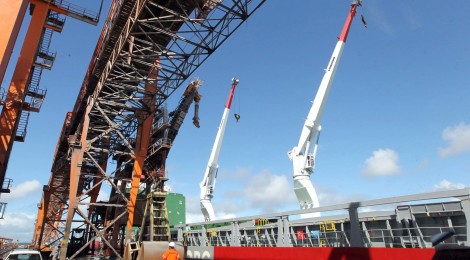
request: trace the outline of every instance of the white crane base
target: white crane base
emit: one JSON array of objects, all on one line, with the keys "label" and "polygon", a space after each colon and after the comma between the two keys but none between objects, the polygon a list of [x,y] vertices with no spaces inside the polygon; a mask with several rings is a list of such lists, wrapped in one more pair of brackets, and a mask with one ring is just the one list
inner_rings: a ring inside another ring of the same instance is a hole
[{"label": "white crane base", "polygon": [[[315,189],[312,184],[309,177],[305,176],[300,176],[295,178],[294,179],[294,191],[296,195],[300,205],[301,209],[307,209],[312,208],[319,207],[319,203],[317,195]],[[320,217],[320,213],[301,214],[301,218]]]},{"label": "white crane base", "polygon": [[206,199],[202,199],[200,200],[201,210],[202,212],[206,221],[210,221],[215,219],[215,216],[213,207],[210,200]]}]

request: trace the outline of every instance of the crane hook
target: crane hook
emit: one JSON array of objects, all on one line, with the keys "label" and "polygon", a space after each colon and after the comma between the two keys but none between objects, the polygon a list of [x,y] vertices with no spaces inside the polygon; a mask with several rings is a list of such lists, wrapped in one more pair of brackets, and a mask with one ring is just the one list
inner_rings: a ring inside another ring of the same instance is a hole
[{"label": "crane hook", "polygon": [[199,120],[199,115],[198,117],[199,109],[199,102],[197,101],[195,101],[194,113],[194,117],[191,119],[193,120],[193,124],[198,128],[200,127]]},{"label": "crane hook", "polygon": [[367,28],[367,22],[364,16],[364,15],[361,14],[361,18],[363,25],[364,23],[365,28]]},{"label": "crane hook", "polygon": [[236,120],[236,122],[238,122],[240,118],[240,115],[235,113],[234,116]]}]

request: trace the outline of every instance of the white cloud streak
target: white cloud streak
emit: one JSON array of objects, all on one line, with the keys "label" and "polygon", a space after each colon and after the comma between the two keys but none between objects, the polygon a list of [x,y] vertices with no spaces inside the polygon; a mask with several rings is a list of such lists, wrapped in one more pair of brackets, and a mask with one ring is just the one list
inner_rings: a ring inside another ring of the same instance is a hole
[{"label": "white cloud streak", "polygon": [[41,191],[41,185],[39,181],[37,180],[29,180],[12,187],[10,193],[8,193],[2,194],[2,198],[5,202],[9,202],[29,197],[33,193],[37,193]]},{"label": "white cloud streak", "polygon": [[385,176],[389,176],[398,174],[401,170],[399,164],[399,158],[398,154],[394,151],[390,149],[378,149],[380,150],[373,151],[373,155],[367,159],[364,164],[364,168],[363,173],[366,176],[372,177]]},{"label": "white cloud streak", "polygon": [[[198,197],[186,197],[186,222],[191,223],[204,222],[204,217],[201,211],[199,199]],[[240,208],[235,205],[233,201],[228,202],[230,203],[218,203],[214,205],[215,217],[216,220],[231,218],[237,218],[235,213]]]},{"label": "white cloud streak", "polygon": [[375,26],[376,26],[387,35],[392,38],[395,37],[396,32],[392,25],[388,20],[385,14],[382,10],[382,9],[375,5],[370,5],[369,7],[369,11],[368,15],[370,15],[370,21],[374,21]]},{"label": "white cloud streak", "polygon": [[254,176],[248,183],[244,190],[244,194],[246,198],[251,204],[252,207],[261,209],[265,213],[275,212],[276,210],[293,203],[297,203],[295,197],[292,187],[292,185],[285,176],[276,175],[266,171]]},{"label": "white cloud streak", "polygon": [[442,181],[437,184],[434,185],[434,191],[439,191],[450,190],[466,188],[464,184],[457,183],[453,183],[445,179],[442,180]]},{"label": "white cloud streak", "polygon": [[343,194],[331,188],[326,187],[319,187],[317,190],[320,206],[324,206],[340,204],[353,202],[356,201],[361,201],[367,199],[367,196],[360,194]]},{"label": "white cloud streak", "polygon": [[34,225],[36,221],[36,215],[30,215],[22,213],[10,213],[6,212],[4,218],[5,219],[0,220],[0,233],[2,236],[18,240],[21,242],[32,242],[32,232],[34,229]]},{"label": "white cloud streak", "polygon": [[[218,189],[215,193],[215,197],[212,201],[215,213],[217,219],[235,218],[241,214],[247,214],[252,215],[277,212],[288,209],[296,208],[297,204],[293,190],[292,184],[285,175],[278,175],[268,171],[263,171],[253,174],[250,169],[240,168],[235,172],[222,174],[222,176],[229,176],[220,181],[227,181],[231,183],[231,188],[224,191]],[[186,197],[187,222],[191,223],[204,221],[201,211],[198,197]],[[243,175],[245,178],[238,178]]]},{"label": "white cloud streak", "polygon": [[447,128],[443,130],[442,137],[446,142],[448,142],[447,146],[438,150],[439,157],[447,157],[457,155],[466,152],[470,152],[470,124],[460,123],[459,125],[447,127]]}]

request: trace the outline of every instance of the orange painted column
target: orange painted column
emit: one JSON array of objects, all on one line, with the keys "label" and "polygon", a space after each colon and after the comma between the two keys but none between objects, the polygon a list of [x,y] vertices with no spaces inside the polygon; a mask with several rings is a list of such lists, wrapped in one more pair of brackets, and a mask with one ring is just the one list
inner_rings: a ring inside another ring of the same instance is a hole
[{"label": "orange painted column", "polygon": [[7,3],[2,3],[2,7],[0,9],[1,24],[0,29],[0,82],[3,82],[5,72],[7,68],[18,34],[19,33],[28,4],[28,0],[9,0],[5,2]]},{"label": "orange painted column", "polygon": [[43,199],[41,202],[41,208],[38,209],[38,216],[35,225],[35,229],[34,231],[32,243],[36,249],[39,249],[39,245],[41,245],[42,234],[44,227],[44,222],[45,210],[48,205],[46,204],[49,202]]},{"label": "orange painted column", "polygon": [[3,109],[0,115],[0,183],[3,183],[6,173],[8,161],[15,137],[22,109],[22,104],[25,97],[25,91],[33,62],[35,58],[39,42],[41,38],[42,32],[48,13],[48,5],[45,3],[36,3],[31,21],[28,28],[25,38],[16,66],[7,95]]},{"label": "orange painted column", "polygon": [[[129,213],[127,222],[126,233],[126,244],[132,236],[132,229],[134,220],[135,204],[137,197],[141,178],[143,171],[144,163],[146,158],[150,140],[152,125],[154,117],[155,103],[155,94],[144,99],[144,104],[145,102],[151,111],[147,118],[143,122],[139,122],[139,126],[137,130],[134,165],[129,199],[127,208]],[[149,72],[148,79],[145,89],[151,93],[157,93],[157,82],[159,61],[155,61],[156,68],[152,68]]]},{"label": "orange painted column", "polygon": [[[89,206],[88,211],[88,219],[91,219],[95,206],[91,204],[98,202],[97,201],[98,197],[101,189],[102,183],[100,183],[94,188],[89,192],[90,200],[91,205]],[[108,154],[103,153],[101,156],[101,160],[102,162],[100,166],[103,171],[104,172],[97,172],[94,174],[101,175],[105,175],[107,170],[107,166],[108,162],[107,157]],[[88,239],[90,233],[92,229],[88,223],[87,225],[85,237]],[[103,177],[94,177],[93,179],[93,183],[94,185],[98,183],[103,180]],[[105,147],[109,148],[109,140],[105,140]]]},{"label": "orange painted column", "polygon": [[70,143],[70,146],[73,146],[73,150],[71,155],[70,166],[70,173],[69,196],[69,202],[62,242],[61,243],[60,256],[59,260],[65,260],[66,258],[67,251],[73,219],[75,211],[78,206],[78,198],[77,196],[82,164],[83,160],[84,154],[87,150],[87,141],[88,131],[90,120],[89,116],[91,111],[94,104],[94,99],[91,97],[89,97],[86,110],[83,121],[82,126],[82,131],[81,138],[79,143]]}]

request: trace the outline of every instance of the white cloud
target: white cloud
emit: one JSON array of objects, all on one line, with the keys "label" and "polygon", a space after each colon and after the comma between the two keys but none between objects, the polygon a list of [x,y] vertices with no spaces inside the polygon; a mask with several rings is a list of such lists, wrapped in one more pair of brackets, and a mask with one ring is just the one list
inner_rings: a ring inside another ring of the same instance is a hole
[{"label": "white cloud", "polygon": [[286,176],[276,175],[266,171],[259,174],[253,176],[253,177],[247,184],[244,190],[244,195],[253,208],[259,208],[265,213],[269,213],[274,212],[290,204],[297,203],[293,190],[292,185],[288,180]]},{"label": "white cloud", "polygon": [[[192,223],[205,222],[204,217],[202,213],[188,213],[187,211],[186,218],[186,223]],[[215,216],[215,220],[219,220],[235,218],[238,217],[234,214],[230,213],[219,212],[216,212]]]},{"label": "white cloud", "polygon": [[20,199],[28,197],[31,197],[31,193],[36,193],[41,191],[41,185],[39,181],[37,180],[29,180],[12,187],[10,193],[8,193],[2,194],[2,198],[5,202],[9,202]]},{"label": "white cloud", "polygon": [[392,25],[387,18],[385,14],[380,7],[379,7],[375,5],[370,5],[369,7],[369,11],[370,19],[367,20],[374,21],[375,26],[377,26],[379,30],[380,30],[384,32],[390,37],[394,37],[396,33],[395,30]]},{"label": "white cloud", "polygon": [[[256,174],[252,173],[250,169],[243,168],[239,168],[234,172],[220,174],[220,181],[212,201],[217,220],[252,215],[276,212],[294,208],[297,209],[297,201],[294,194],[292,184],[286,176],[272,173],[268,171],[263,171]],[[189,197],[186,197],[187,223],[201,222],[204,221],[200,208],[199,197],[195,196]],[[221,186],[222,183],[229,186]]]},{"label": "white cloud", "polygon": [[[100,190],[96,201],[99,202],[105,201],[106,203],[109,199],[109,194],[106,192],[102,190]],[[84,204],[79,204],[78,206],[81,211],[86,214],[87,214],[89,206],[90,205]],[[83,201],[80,202],[83,203],[90,203],[91,197],[87,196]],[[75,216],[76,219],[81,219],[81,217],[78,217],[77,213]]]},{"label": "white cloud", "polygon": [[[186,214],[186,223],[193,223],[204,222],[204,215],[203,217],[202,213],[196,213],[194,214],[187,211]],[[217,217],[216,219],[218,219]]]},{"label": "white cloud", "polygon": [[[186,197],[186,222],[189,223],[204,222],[204,217],[201,211],[199,197]],[[216,220],[232,218],[236,218],[235,212],[240,208],[234,205],[233,200],[228,203],[217,203],[214,205],[215,217]],[[234,207],[230,207],[231,204]]]},{"label": "white cloud", "polygon": [[464,184],[456,183],[449,182],[449,181],[445,179],[443,180],[437,184],[434,185],[434,190],[437,191],[452,190],[456,189],[460,189],[465,188],[465,186]]},{"label": "white cloud", "polygon": [[324,206],[340,204],[361,201],[366,199],[366,196],[359,194],[342,194],[334,189],[322,187],[319,187],[317,190],[318,197],[320,204],[320,206]]},{"label": "white cloud", "polygon": [[408,6],[404,6],[403,9],[403,14],[405,17],[411,30],[416,30],[422,27],[423,27],[423,23],[416,14],[413,10],[413,9]]},{"label": "white cloud", "polygon": [[442,136],[443,139],[448,142],[447,147],[441,148],[438,150],[438,154],[442,157],[446,157],[460,154],[466,152],[470,152],[470,125],[464,123],[460,123],[459,125],[448,127],[443,131]]},{"label": "white cloud", "polygon": [[238,167],[234,172],[229,172],[231,173],[226,172],[222,173],[219,177],[221,179],[226,179],[232,181],[243,182],[248,179],[251,174],[252,174],[252,170],[249,168]]},{"label": "white cloud", "polygon": [[36,214],[30,215],[22,213],[11,213],[5,212],[4,219],[0,220],[0,233],[2,236],[18,240],[21,242],[31,242],[32,238],[32,231],[34,230],[34,226],[36,222]]},{"label": "white cloud", "polygon": [[363,173],[367,176],[387,176],[394,175],[400,173],[400,167],[398,163],[399,159],[398,154],[394,151],[390,149],[380,149],[373,152],[373,156],[365,160],[365,165]]},{"label": "white cloud", "polygon": [[425,158],[425,159],[420,160],[416,165],[415,167],[416,171],[423,171],[429,168],[429,167],[431,163],[431,161],[430,160]]},{"label": "white cloud", "polygon": [[238,215],[231,213],[227,213],[221,212],[216,214],[216,219],[225,219],[236,218],[237,216]]},{"label": "white cloud", "polygon": [[359,209],[358,207],[358,212],[362,212],[360,213],[367,212],[373,212],[377,210],[372,207],[360,207]]},{"label": "white cloud", "polygon": [[[199,197],[187,196],[185,197],[186,203],[186,223],[204,222],[204,217],[201,211],[200,206]],[[213,209],[216,211],[217,213],[217,209]]]}]

